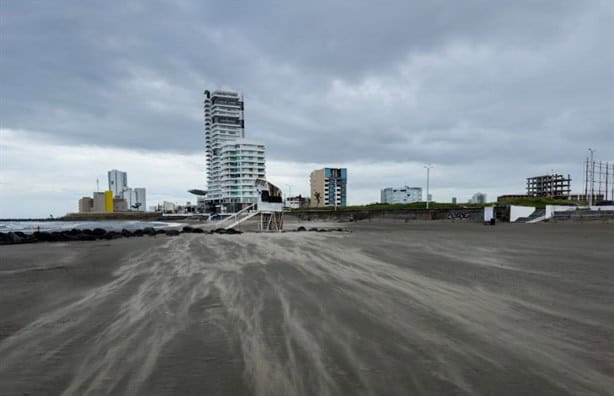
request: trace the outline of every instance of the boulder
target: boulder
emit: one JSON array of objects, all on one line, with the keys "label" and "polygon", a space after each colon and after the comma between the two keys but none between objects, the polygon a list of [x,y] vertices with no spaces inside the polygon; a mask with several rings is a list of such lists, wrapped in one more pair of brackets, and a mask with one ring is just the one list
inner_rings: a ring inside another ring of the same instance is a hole
[{"label": "boulder", "polygon": [[143,234],[151,236],[156,234],[156,232],[154,228],[152,227],[145,227],[143,230]]},{"label": "boulder", "polygon": [[296,231],[301,232],[307,231],[305,227],[301,226],[299,226],[296,230]]},{"label": "boulder", "polygon": [[175,229],[169,229],[171,230],[166,230],[165,233],[168,236],[176,236],[180,235],[180,231]]},{"label": "boulder", "polygon": [[184,226],[182,230],[182,232],[186,233],[190,233],[194,232],[194,228],[190,226]]},{"label": "boulder", "polygon": [[120,233],[122,232],[113,231],[109,231],[106,233],[104,238],[108,240],[121,238],[124,236]]},{"label": "boulder", "polygon": [[95,228],[92,232],[94,236],[95,236],[98,238],[102,238],[106,235],[107,231],[101,228]]},{"label": "boulder", "polygon": [[75,229],[68,231],[62,231],[61,234],[61,238],[62,240],[71,241],[79,241],[82,234],[78,231],[80,230],[73,230]]},{"label": "boulder", "polygon": [[201,234],[205,232],[202,228],[194,228],[192,232],[194,233],[198,233]]},{"label": "boulder", "polygon": [[44,232],[38,231],[33,233],[33,237],[38,241],[43,242],[50,241],[50,237],[51,237],[49,232]]},{"label": "boulder", "polygon": [[24,242],[24,238],[23,238],[16,232],[8,232],[7,236],[7,240],[8,242],[13,244],[20,243]]},{"label": "boulder", "polygon": [[49,241],[52,242],[56,242],[67,241],[68,239],[68,237],[67,237],[60,232],[54,231],[56,232],[51,232],[49,235]]}]

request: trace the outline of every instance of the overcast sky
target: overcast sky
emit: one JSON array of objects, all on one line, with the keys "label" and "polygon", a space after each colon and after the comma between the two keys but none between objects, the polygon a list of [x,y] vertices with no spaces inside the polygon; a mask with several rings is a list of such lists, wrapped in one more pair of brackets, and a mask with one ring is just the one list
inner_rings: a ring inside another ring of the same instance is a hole
[{"label": "overcast sky", "polygon": [[58,216],[77,209],[77,200],[95,190],[97,177],[105,186],[107,169],[127,170],[130,187],[147,187],[148,205],[165,200],[184,202],[191,199],[188,188],[206,188],[202,101],[204,89],[230,88],[242,91],[245,99],[246,137],[267,144],[267,177],[287,192],[308,194],[309,171],[325,166],[348,167],[349,204],[378,202],[380,188],[399,185],[426,186],[425,163],[433,164],[431,183],[434,200],[447,201],[453,196],[464,202],[476,191],[486,192],[492,201],[500,194],[525,192],[525,177],[555,172],[573,175],[572,190],[583,191],[582,164],[589,146],[597,149],[596,159],[614,161],[614,2],[610,1],[376,1],[369,2],[328,0],[257,2],[185,0],[95,2],[73,1],[0,1],[0,217]]}]

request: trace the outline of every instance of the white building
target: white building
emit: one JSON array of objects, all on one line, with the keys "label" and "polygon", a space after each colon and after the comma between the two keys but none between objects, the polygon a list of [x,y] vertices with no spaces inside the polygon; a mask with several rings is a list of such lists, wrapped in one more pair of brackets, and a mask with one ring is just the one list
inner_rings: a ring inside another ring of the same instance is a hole
[{"label": "white building", "polygon": [[161,206],[163,212],[166,213],[172,213],[176,211],[176,204],[172,202],[166,201],[165,200]]},{"label": "white building", "polygon": [[108,171],[108,189],[113,192],[113,197],[122,197],[123,191],[125,189],[128,187],[127,178],[127,173],[115,169]]},{"label": "white building", "polygon": [[403,186],[401,187],[391,187],[385,188],[381,190],[381,203],[393,204],[406,203],[410,203],[422,201],[422,188],[416,187]]},{"label": "white building", "polygon": [[264,145],[245,140],[243,111],[244,104],[242,95],[236,92],[224,91],[207,91],[205,93],[204,105],[205,135],[207,166],[207,181],[208,191],[205,199],[209,207],[217,212],[222,211],[235,212],[247,205],[256,202],[257,194],[254,183],[256,178],[265,178]]},{"label": "white building", "polygon": [[129,210],[132,210],[132,206],[136,199],[135,193],[134,189],[128,187],[123,189],[121,196],[126,202]]},{"label": "white building", "polygon": [[125,199],[127,204],[128,210],[133,211],[146,211],[146,188],[132,188],[126,187],[122,192],[121,197]]},{"label": "white building", "polygon": [[[222,145],[219,154],[219,188],[223,203],[240,204],[245,204],[256,203],[258,195],[255,184],[256,178],[265,179],[265,149],[263,145],[248,141],[244,139],[238,139]],[[230,205],[236,210],[240,209],[240,205]]]},{"label": "white building", "polygon": [[130,205],[130,210],[143,211],[143,213],[146,209],[146,189],[144,188],[134,188],[134,195],[135,199],[131,206]]},{"label": "white building", "polygon": [[470,200],[469,203],[475,203],[479,204],[486,203],[487,201],[487,194],[485,193],[478,192],[474,194]]}]

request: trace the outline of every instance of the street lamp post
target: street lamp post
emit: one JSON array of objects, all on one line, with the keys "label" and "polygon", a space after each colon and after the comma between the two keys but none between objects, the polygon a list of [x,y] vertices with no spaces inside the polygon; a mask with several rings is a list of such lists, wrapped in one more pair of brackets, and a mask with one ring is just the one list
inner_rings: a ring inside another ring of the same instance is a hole
[{"label": "street lamp post", "polygon": [[592,206],[593,202],[594,179],[594,163],[593,158],[595,150],[591,148],[588,148],[588,149],[590,153],[590,168],[591,166],[590,173],[590,178],[589,199],[589,207]]},{"label": "street lamp post", "polygon": [[429,190],[430,186],[430,170],[432,167],[433,166],[429,164],[423,167],[427,170],[427,175],[426,194],[426,209],[428,209],[429,208],[430,194]]}]

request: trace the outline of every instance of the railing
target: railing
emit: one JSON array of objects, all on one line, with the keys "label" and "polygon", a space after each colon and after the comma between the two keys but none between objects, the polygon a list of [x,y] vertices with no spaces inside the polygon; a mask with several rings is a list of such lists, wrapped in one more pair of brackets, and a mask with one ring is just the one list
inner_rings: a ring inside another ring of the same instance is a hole
[{"label": "railing", "polygon": [[236,220],[240,215],[249,213],[250,210],[256,206],[256,204],[254,203],[250,205],[228,217],[222,220],[216,224],[218,227],[224,227],[223,224],[227,222],[230,223],[231,220]]},{"label": "railing", "polygon": [[231,224],[223,228],[228,229],[229,229],[233,228],[243,222],[259,214],[261,212],[258,210],[251,212],[240,218],[238,218]]}]

